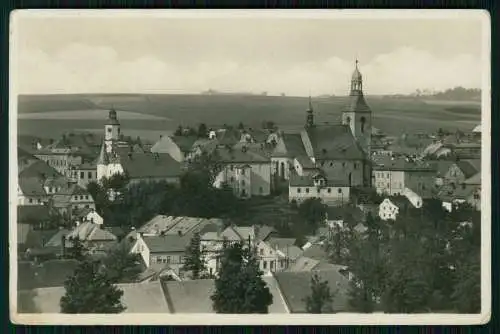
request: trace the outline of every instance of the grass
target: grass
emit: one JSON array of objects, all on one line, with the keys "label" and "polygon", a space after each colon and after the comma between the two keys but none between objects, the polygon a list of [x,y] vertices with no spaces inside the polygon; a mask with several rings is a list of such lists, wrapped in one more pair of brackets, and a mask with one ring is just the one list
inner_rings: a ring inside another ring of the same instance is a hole
[{"label": "grass", "polygon": [[[250,96],[168,95],[68,95],[20,96],[18,102],[18,114],[45,113],[57,111],[65,111],[65,119],[20,119],[18,123],[18,133],[48,137],[58,136],[63,130],[92,129],[101,130],[104,122],[100,119],[90,119],[81,114],[91,110],[115,108],[120,111],[125,111],[160,117],[162,120],[140,119],[121,119],[122,127],[125,134],[130,130],[145,138],[154,137],[148,132],[155,131],[154,138],[162,131],[169,132],[175,129],[179,124],[195,126],[202,122],[211,127],[221,126],[225,123],[236,125],[240,122],[252,127],[260,127],[263,120],[274,121],[285,131],[301,129],[305,120],[305,111],[308,105],[308,99],[300,97]],[[431,104],[419,100],[393,99],[367,96],[366,99],[373,112],[373,125],[391,135],[399,135],[405,132],[426,131],[436,131],[439,127],[452,130],[470,130],[480,122],[480,106],[464,106],[459,103]],[[341,112],[347,101],[347,97],[312,99],[315,112],[316,123],[336,123],[340,121]],[[80,113],[73,119],[68,119],[67,112]]]}]

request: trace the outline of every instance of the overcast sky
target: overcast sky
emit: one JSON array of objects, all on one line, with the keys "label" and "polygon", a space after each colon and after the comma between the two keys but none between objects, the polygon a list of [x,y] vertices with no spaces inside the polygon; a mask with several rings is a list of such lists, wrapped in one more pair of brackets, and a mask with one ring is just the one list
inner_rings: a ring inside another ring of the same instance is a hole
[{"label": "overcast sky", "polygon": [[194,93],[209,89],[246,92],[295,95],[347,94],[355,59],[359,59],[366,94],[412,93],[417,89],[443,90],[457,86],[481,88],[482,26],[478,17],[467,19],[414,19],[370,20],[358,18],[349,19],[245,18],[205,18],[105,17],[74,16],[65,18],[60,16],[52,18],[20,17],[17,21],[17,72],[19,93],[28,94],[63,93]]}]

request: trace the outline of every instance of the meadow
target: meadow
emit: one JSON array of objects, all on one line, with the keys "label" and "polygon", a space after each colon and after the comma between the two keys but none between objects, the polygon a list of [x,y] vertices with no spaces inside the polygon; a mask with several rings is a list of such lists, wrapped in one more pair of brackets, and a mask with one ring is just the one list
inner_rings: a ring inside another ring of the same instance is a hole
[{"label": "meadow", "polygon": [[[116,108],[124,134],[154,140],[161,134],[169,134],[179,126],[196,126],[200,123],[206,123],[210,128],[227,124],[237,125],[240,121],[249,127],[260,127],[263,121],[272,121],[285,131],[300,129],[304,123],[309,98],[305,97],[217,95],[114,95],[87,94],[83,95],[20,95],[18,101],[18,135],[28,134],[41,137],[58,137],[63,131],[74,130],[101,131],[108,111],[111,107]],[[479,104],[464,105],[462,101],[455,103],[448,101],[444,103],[414,99],[394,99],[376,96],[367,96],[366,100],[373,112],[373,125],[390,135],[398,136],[404,133],[420,131],[434,131],[441,128],[452,130],[470,130],[480,123],[481,113]],[[315,113],[316,124],[339,122],[342,109],[347,104],[347,97],[313,98],[312,102]]]}]

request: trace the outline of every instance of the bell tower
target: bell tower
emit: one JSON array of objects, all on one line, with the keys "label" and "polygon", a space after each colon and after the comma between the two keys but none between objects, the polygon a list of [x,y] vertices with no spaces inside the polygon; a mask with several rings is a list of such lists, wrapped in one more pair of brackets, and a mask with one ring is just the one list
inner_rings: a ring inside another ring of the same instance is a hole
[{"label": "bell tower", "polygon": [[353,135],[363,150],[369,158],[371,155],[371,143],[372,121],[372,113],[364,98],[362,76],[358,68],[358,60],[356,59],[354,71],[351,78],[351,82],[349,98],[349,102],[342,112],[342,124],[349,126]]},{"label": "bell tower", "polygon": [[104,143],[106,147],[106,152],[111,153],[116,143],[118,142],[120,134],[120,124],[117,118],[117,114],[115,110],[111,109],[109,113],[107,121],[105,125],[105,130]]}]

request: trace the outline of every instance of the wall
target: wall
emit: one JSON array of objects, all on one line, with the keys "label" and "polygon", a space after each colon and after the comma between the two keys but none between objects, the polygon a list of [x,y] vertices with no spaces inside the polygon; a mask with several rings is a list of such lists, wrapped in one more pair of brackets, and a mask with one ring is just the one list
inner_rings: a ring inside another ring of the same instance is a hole
[{"label": "wall", "polygon": [[162,264],[167,265],[171,268],[178,274],[182,269],[184,261],[185,253],[183,252],[166,252],[162,253],[150,253],[150,265],[157,264]]},{"label": "wall", "polygon": [[[333,187],[326,186],[319,189],[319,193],[317,187],[312,185],[305,187],[304,186],[298,187],[289,186],[289,201],[295,200],[298,204],[309,198],[320,198],[325,204],[333,206],[341,206],[349,203],[350,197],[350,187]],[[308,188],[309,192],[306,192]],[[339,188],[341,192],[339,194]]]},{"label": "wall", "polygon": [[131,247],[130,253],[140,254],[147,268],[148,267],[149,268],[151,264],[150,261],[150,253],[148,248],[146,244],[142,238],[138,233],[136,242],[132,248]]},{"label": "wall", "polygon": [[402,171],[375,170],[377,171],[373,171],[373,184],[378,194],[399,195],[403,193],[405,186],[405,173],[406,172]]},{"label": "wall", "polygon": [[179,185],[180,183],[180,177],[157,177],[159,178],[153,177],[146,177],[142,178],[133,178],[129,181],[128,185],[131,185],[143,182],[157,182],[164,181],[170,184],[175,185]]},{"label": "wall", "polygon": [[97,169],[79,169],[72,171],[73,173],[72,177],[76,179],[79,186],[86,188],[89,183],[92,182],[96,182],[97,180]]},{"label": "wall", "polygon": [[[250,165],[251,172],[249,178],[244,177],[246,183],[250,182],[250,187],[249,189],[252,196],[266,196],[270,194],[271,188],[271,163],[255,163]],[[215,179],[214,186],[221,187],[224,182],[231,186],[235,191],[239,189],[236,184],[238,177],[236,174],[238,168],[234,168],[239,164],[234,163],[232,164],[227,164]],[[244,173],[248,174],[247,169]]]},{"label": "wall", "polygon": [[[294,165],[293,160],[285,157],[272,157],[271,159],[271,163],[272,169],[271,171],[272,175],[276,175],[280,177],[285,180],[289,180],[290,176],[290,170]],[[283,168],[282,166],[283,163]]]},{"label": "wall", "polygon": [[351,186],[363,186],[365,182],[364,181],[364,165],[362,160],[318,160],[318,164],[323,170],[334,178],[340,180],[344,180],[349,183],[349,175],[351,175]]},{"label": "wall", "polygon": [[60,174],[67,175],[70,167],[77,166],[82,164],[82,157],[66,154],[55,154],[45,153],[43,154],[35,154],[35,158],[36,157],[45,162],[50,166],[57,170]]},{"label": "wall", "polygon": [[121,164],[115,163],[111,163],[107,165],[100,165],[102,164],[97,165],[97,180],[100,180],[99,181],[104,177],[109,178],[114,175],[117,174],[123,174],[124,172],[122,167]]},{"label": "wall", "polygon": [[271,272],[284,271],[287,267],[287,262],[285,258],[281,257],[276,249],[271,248],[271,246],[264,242],[260,242],[257,247],[257,254],[259,261],[259,266],[260,270],[264,271],[264,273]]}]

